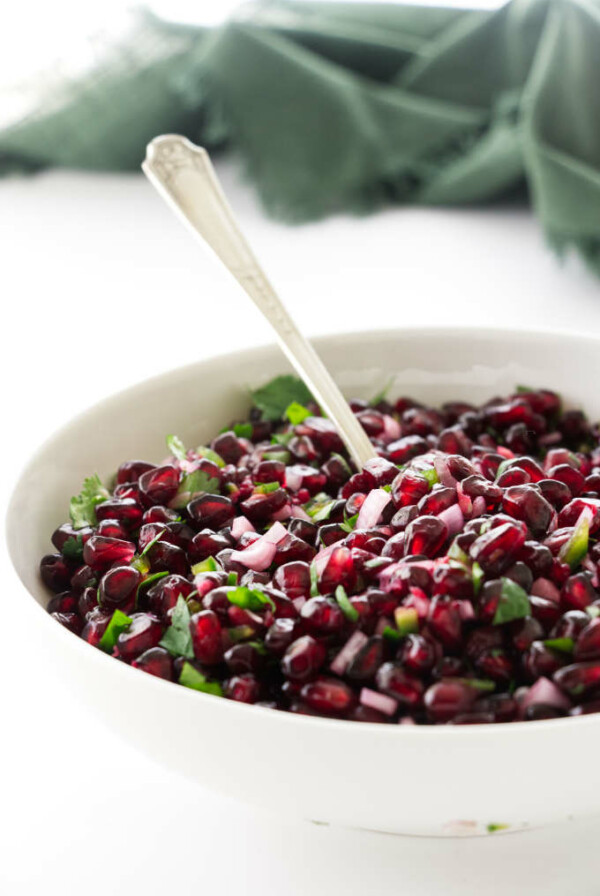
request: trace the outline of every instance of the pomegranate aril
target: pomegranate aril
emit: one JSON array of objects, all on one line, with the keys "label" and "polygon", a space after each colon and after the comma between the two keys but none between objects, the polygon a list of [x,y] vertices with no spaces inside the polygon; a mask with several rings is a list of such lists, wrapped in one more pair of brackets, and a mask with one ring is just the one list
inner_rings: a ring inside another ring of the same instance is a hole
[{"label": "pomegranate aril", "polygon": [[311,634],[326,635],[341,631],[345,624],[345,617],[337,602],[325,597],[312,597],[304,604],[300,612],[301,617],[306,627]]},{"label": "pomegranate aril", "polygon": [[190,622],[190,630],[194,654],[197,660],[206,665],[212,665],[221,661],[223,654],[221,631],[221,625],[217,616],[212,610],[206,609],[192,615]]},{"label": "pomegranate aril", "polygon": [[137,502],[132,498],[122,498],[118,500],[114,499],[110,499],[96,506],[95,510],[98,521],[109,519],[118,521],[127,528],[137,528],[141,523],[143,511]]},{"label": "pomegranate aril", "polygon": [[86,621],[80,636],[93,646],[98,647],[109,623],[112,615],[111,611],[105,611],[101,608],[97,607],[96,609],[87,614]]},{"label": "pomegranate aril", "polygon": [[205,529],[194,536],[189,546],[188,553],[189,559],[192,564],[196,564],[210,557],[216,557],[221,551],[230,547],[229,539],[209,529]]},{"label": "pomegranate aril", "polygon": [[116,647],[118,653],[126,662],[130,662],[148,649],[157,646],[162,636],[163,627],[160,621],[150,614],[142,613],[134,613],[131,618],[131,623],[126,631],[118,635]]},{"label": "pomegranate aril", "polygon": [[343,586],[348,592],[352,590],[356,580],[356,574],[351,550],[345,547],[341,546],[339,547],[334,547],[326,562],[325,566],[318,577],[318,587],[321,594],[327,594],[335,591],[338,586]]},{"label": "pomegranate aril", "polygon": [[577,662],[600,658],[600,618],[595,618],[589,622],[588,625],[578,634],[574,649],[574,658]]},{"label": "pomegranate aril", "polygon": [[61,554],[44,555],[40,563],[40,573],[42,580],[46,586],[51,590],[58,593],[66,590],[70,583],[72,573],[72,569]]},{"label": "pomegranate aril", "polygon": [[99,602],[101,606],[111,609],[122,606],[130,600],[135,593],[142,579],[141,573],[132,566],[118,566],[112,568],[101,578],[98,593]]},{"label": "pomegranate aril", "polygon": [[383,640],[381,636],[373,636],[363,645],[353,657],[346,668],[345,675],[352,680],[361,682],[365,682],[374,677],[383,660],[384,652]]},{"label": "pomegranate aril", "polygon": [[472,545],[469,552],[471,558],[481,566],[486,574],[497,575],[509,567],[516,558],[516,556],[525,543],[525,536],[522,530],[516,526],[507,523],[491,529],[478,537]]},{"label": "pomegranate aril", "polygon": [[420,679],[406,672],[398,662],[386,662],[378,670],[376,676],[376,684],[379,691],[395,699],[401,705],[407,708],[415,708],[421,703],[424,687]]},{"label": "pomegranate aril", "polygon": [[225,662],[229,670],[232,674],[255,673],[259,671],[264,664],[264,649],[261,644],[262,652],[256,644],[252,643],[237,643],[225,652],[224,657]]},{"label": "pomegranate aril", "polygon": [[599,596],[591,582],[589,576],[585,573],[578,573],[569,577],[564,583],[561,590],[561,606],[565,609],[572,609],[583,610],[593,601]]},{"label": "pomegranate aril", "polygon": [[153,647],[146,650],[133,660],[131,665],[149,674],[171,681],[173,680],[173,660],[168,651],[160,647]]},{"label": "pomegranate aril", "polygon": [[600,689],[600,662],[590,661],[565,666],[554,673],[553,679],[560,689],[574,699],[579,701],[591,695],[595,695]]},{"label": "pomegranate aril", "polygon": [[447,595],[438,594],[433,599],[430,605],[427,621],[429,629],[444,646],[453,650],[460,646],[462,639],[462,619],[459,601]]},{"label": "pomegranate aril", "polygon": [[96,571],[101,571],[116,563],[125,564],[131,562],[135,553],[135,545],[131,542],[118,539],[95,535],[90,538],[84,546],[83,558],[86,564]]},{"label": "pomegranate aril", "polygon": [[431,721],[438,723],[448,722],[456,716],[469,711],[479,695],[475,689],[458,680],[449,679],[440,681],[428,688],[424,695],[423,702],[428,716]]},{"label": "pomegranate aril", "polygon": [[255,676],[250,673],[242,673],[244,674],[234,675],[225,682],[224,693],[227,698],[240,702],[251,704],[256,703],[259,697],[260,691],[260,686]]},{"label": "pomegranate aril", "polygon": [[429,447],[425,439],[417,435],[408,435],[388,445],[387,450],[388,456],[390,461],[399,466],[407,463],[414,458],[427,452]]},{"label": "pomegranate aril", "polygon": [[81,633],[83,626],[83,621],[77,613],[73,612],[54,612],[49,615],[54,619],[70,631],[78,635]]},{"label": "pomegranate aril", "polygon": [[428,557],[434,557],[442,548],[448,537],[448,528],[444,522],[435,516],[421,516],[412,521],[405,531],[405,555],[422,554]]},{"label": "pomegranate aril", "polygon": [[521,657],[521,663],[523,671],[527,679],[532,682],[541,677],[550,677],[566,663],[567,657],[559,651],[551,649],[545,645],[543,641],[534,641]]},{"label": "pomegranate aril", "polygon": [[554,509],[538,490],[528,485],[521,485],[507,488],[502,498],[502,507],[505,512],[513,517],[524,521],[533,535],[539,537],[545,535],[554,514]]},{"label": "pomegranate aril", "polygon": [[308,563],[299,561],[285,563],[278,568],[273,577],[273,581],[274,585],[286,594],[289,598],[293,600],[298,597],[309,597],[311,588],[310,569]]},{"label": "pomegranate aril", "polygon": [[179,486],[180,475],[178,469],[170,465],[166,465],[149,470],[141,475],[138,483],[142,499],[150,506],[154,504],[166,504],[175,497]]},{"label": "pomegranate aril", "polygon": [[320,676],[313,681],[309,682],[302,687],[300,694],[305,703],[312,708],[320,712],[337,714],[347,712],[355,701],[354,693],[350,687],[338,679]]},{"label": "pomegranate aril", "polygon": [[422,635],[416,634],[409,634],[399,648],[397,657],[403,667],[409,671],[419,676],[424,675],[432,669],[439,657],[442,649],[430,638],[426,638]]},{"label": "pomegranate aril", "polygon": [[310,635],[305,635],[294,641],[287,649],[281,661],[281,668],[284,675],[294,681],[305,681],[313,677],[323,665],[326,655],[325,648]]},{"label": "pomegranate aril", "polygon": [[218,529],[230,525],[235,515],[235,509],[232,501],[228,498],[220,495],[204,494],[194,497],[187,507],[187,512],[194,523],[204,528]]}]

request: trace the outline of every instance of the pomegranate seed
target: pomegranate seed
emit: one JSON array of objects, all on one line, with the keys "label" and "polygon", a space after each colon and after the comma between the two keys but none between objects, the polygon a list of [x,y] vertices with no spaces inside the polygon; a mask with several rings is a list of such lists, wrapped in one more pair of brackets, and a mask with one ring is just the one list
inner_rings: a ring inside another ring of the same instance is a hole
[{"label": "pomegranate seed", "polygon": [[252,673],[244,673],[242,674],[233,676],[226,682],[224,690],[225,696],[235,701],[252,704],[258,701],[260,689],[258,682]]},{"label": "pomegranate seed", "polygon": [[304,684],[300,693],[303,700],[311,708],[321,712],[337,714],[346,712],[355,701],[355,696],[350,687],[338,679],[319,676],[313,681]]},{"label": "pomegranate seed", "polygon": [[109,570],[100,580],[99,591],[99,601],[102,606],[111,609],[124,605],[132,598],[141,581],[141,575],[138,570],[130,566],[117,566]]},{"label": "pomegranate seed", "polygon": [[406,530],[405,554],[422,554],[429,557],[435,556],[441,549],[448,537],[448,529],[445,523],[436,516],[421,516],[410,523]]},{"label": "pomegranate seed", "polygon": [[424,687],[419,679],[409,674],[396,662],[388,662],[379,667],[376,677],[377,688],[383,693],[397,700],[399,704],[408,708],[414,708],[421,703]]},{"label": "pomegranate seed", "polygon": [[233,503],[229,498],[217,495],[203,494],[194,498],[187,506],[187,511],[193,522],[205,528],[218,529],[230,525],[235,515],[235,509]]},{"label": "pomegranate seed", "polygon": [[197,659],[203,664],[212,665],[221,661],[223,654],[221,634],[221,625],[215,612],[210,609],[206,609],[192,615],[190,622],[190,629],[194,653]]},{"label": "pomegranate seed", "polygon": [[295,681],[305,681],[313,677],[323,664],[325,660],[325,648],[317,641],[308,634],[295,640],[286,651],[281,662],[281,666],[284,676]]},{"label": "pomegranate seed", "polygon": [[150,614],[142,613],[134,613],[131,618],[131,623],[126,631],[118,635],[116,647],[118,653],[126,662],[130,662],[149,649],[157,646],[162,635],[163,627],[160,621]]},{"label": "pomegranate seed", "polygon": [[128,563],[132,560],[135,553],[135,545],[130,542],[102,536],[92,536],[84,546],[83,558],[86,564],[96,571],[101,571],[116,563]]},{"label": "pomegranate seed", "polygon": [[43,582],[49,589],[55,592],[61,592],[67,589],[70,583],[72,572],[67,562],[60,554],[54,554],[43,557],[40,563],[40,574]]},{"label": "pomegranate seed", "polygon": [[173,661],[171,655],[164,648],[158,647],[153,647],[146,650],[133,660],[131,665],[143,671],[160,678],[171,681],[173,680]]},{"label": "pomegranate seed", "polygon": [[424,695],[423,701],[428,716],[431,721],[439,723],[448,722],[456,716],[470,710],[477,696],[477,691],[458,680],[449,679],[440,681],[428,688]]}]

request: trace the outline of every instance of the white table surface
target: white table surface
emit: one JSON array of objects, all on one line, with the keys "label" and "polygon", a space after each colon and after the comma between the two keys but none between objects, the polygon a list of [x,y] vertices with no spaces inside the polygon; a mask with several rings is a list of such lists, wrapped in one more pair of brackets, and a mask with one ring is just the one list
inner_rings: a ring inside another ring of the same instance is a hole
[{"label": "white table surface", "polygon": [[[27,651],[27,632],[20,629],[18,604],[25,596],[3,553],[0,669],[4,721],[0,743],[0,891],[8,896],[127,894],[270,894],[453,896],[522,894],[598,896],[600,818],[522,834],[471,840],[422,840],[343,830],[275,817],[215,796],[181,780],[116,738],[62,688],[53,672]],[[78,411],[128,384],[212,353],[270,340],[267,328],[233,286],[197,248],[142,178],[54,173],[30,179],[0,182],[0,246],[4,324],[1,354],[3,419],[1,497],[6,500],[21,465],[42,439]],[[233,166],[221,166],[222,176],[257,251],[308,334],[415,323],[538,327],[589,331],[600,329],[600,284],[573,258],[561,267],[545,245],[536,223],[527,210],[391,210],[366,219],[340,218],[292,230],[264,218],[250,191],[239,183]]]}]

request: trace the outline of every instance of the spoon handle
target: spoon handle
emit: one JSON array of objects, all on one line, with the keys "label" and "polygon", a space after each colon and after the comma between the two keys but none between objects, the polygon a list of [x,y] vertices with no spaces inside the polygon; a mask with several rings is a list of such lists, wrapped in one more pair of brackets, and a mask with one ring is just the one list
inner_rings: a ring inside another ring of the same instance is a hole
[{"label": "spoon handle", "polygon": [[302,334],[274,290],[240,230],[218,180],[206,150],[177,135],[163,135],[148,143],[146,159],[141,166],[145,174],[170,207],[179,215],[197,237],[209,246],[253,301],[272,326],[285,353],[320,405],[337,428],[350,454],[359,468],[376,455],[376,451],[331,376],[311,345]]}]

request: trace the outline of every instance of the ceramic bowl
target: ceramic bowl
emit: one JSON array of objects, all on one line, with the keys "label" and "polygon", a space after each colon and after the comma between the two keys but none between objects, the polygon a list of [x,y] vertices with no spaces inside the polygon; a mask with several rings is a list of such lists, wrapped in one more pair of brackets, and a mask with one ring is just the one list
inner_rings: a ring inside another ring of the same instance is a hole
[{"label": "ceramic bowl", "polygon": [[[38,561],[50,548],[49,534],[67,517],[67,499],[79,490],[82,479],[94,471],[108,478],[122,460],[137,457],[158,461],[164,456],[164,434],[174,431],[190,444],[205,442],[232,418],[243,416],[248,407],[247,384],[257,385],[290,368],[277,347],[271,346],[206,360],[160,376],[107,399],[65,426],[42,446],[22,474],[13,495],[7,523],[11,556],[24,587],[17,604],[37,632],[37,650],[62,673],[65,682],[116,731],[163,763],[202,785],[245,801],[304,818],[388,832],[435,835],[484,833],[497,828],[512,830],[596,812],[599,806],[600,714],[541,722],[455,727],[387,726],[305,717],[235,703],[160,680],[112,659],[55,623],[44,611],[48,596],[38,577]],[[600,417],[600,392],[597,379],[600,339],[587,336],[499,331],[421,329],[331,336],[314,341],[319,352],[347,396],[370,397],[392,378],[391,397],[403,394],[431,403],[457,398],[478,402],[522,384],[559,390],[567,402],[582,406],[592,417]]]}]

